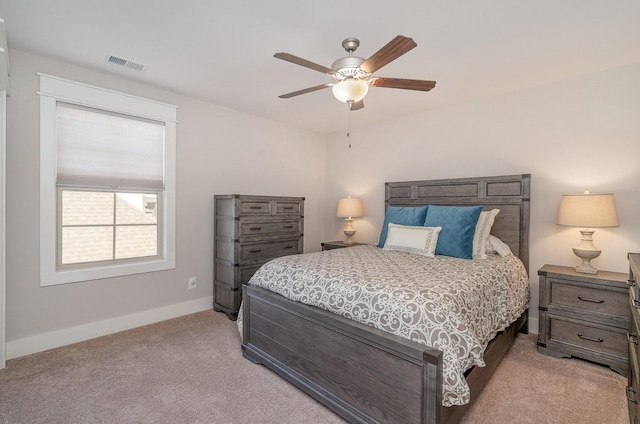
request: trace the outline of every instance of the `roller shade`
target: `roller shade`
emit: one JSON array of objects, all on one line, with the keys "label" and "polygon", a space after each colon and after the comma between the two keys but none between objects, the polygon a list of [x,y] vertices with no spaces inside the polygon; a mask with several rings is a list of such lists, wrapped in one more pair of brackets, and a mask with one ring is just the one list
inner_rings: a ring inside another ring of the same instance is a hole
[{"label": "roller shade", "polygon": [[56,106],[56,167],[57,171],[56,184],[60,186],[73,186],[127,189],[164,189],[164,123],[96,109],[58,102]]}]

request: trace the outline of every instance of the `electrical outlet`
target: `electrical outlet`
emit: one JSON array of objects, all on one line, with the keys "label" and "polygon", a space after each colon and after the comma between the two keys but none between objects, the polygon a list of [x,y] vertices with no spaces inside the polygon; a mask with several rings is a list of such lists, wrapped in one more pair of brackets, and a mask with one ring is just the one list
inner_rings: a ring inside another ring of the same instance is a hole
[{"label": "electrical outlet", "polygon": [[188,288],[191,289],[195,289],[197,286],[197,277],[189,277],[188,282]]}]

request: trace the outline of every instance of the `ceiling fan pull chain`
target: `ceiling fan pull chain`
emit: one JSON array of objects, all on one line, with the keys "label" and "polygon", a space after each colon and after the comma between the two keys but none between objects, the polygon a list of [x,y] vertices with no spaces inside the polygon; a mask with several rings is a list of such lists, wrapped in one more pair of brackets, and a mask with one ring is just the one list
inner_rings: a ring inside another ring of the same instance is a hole
[{"label": "ceiling fan pull chain", "polygon": [[351,110],[350,110],[346,113],[348,113],[347,126],[346,136],[348,144],[348,148],[351,149],[352,145],[351,144],[351,133],[350,135],[351,129]]}]

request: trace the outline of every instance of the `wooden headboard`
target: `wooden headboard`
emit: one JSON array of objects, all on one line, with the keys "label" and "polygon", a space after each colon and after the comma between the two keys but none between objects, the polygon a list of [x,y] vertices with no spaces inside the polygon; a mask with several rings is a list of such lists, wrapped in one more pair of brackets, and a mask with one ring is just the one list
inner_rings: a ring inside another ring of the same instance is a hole
[{"label": "wooden headboard", "polygon": [[390,206],[408,206],[439,205],[460,206],[483,205],[483,210],[500,209],[500,213],[496,217],[491,233],[507,244],[513,253],[521,259],[525,267],[529,271],[530,182],[531,174],[431,180],[402,182],[385,182],[385,209]]}]

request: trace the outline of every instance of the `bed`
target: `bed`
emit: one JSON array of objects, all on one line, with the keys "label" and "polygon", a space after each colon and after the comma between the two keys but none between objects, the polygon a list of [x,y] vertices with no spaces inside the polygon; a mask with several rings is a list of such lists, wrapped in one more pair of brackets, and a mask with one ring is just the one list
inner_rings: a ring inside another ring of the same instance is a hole
[{"label": "bed", "polygon": [[[350,422],[359,423],[454,423],[459,421],[471,403],[447,406],[447,384],[449,380],[447,352],[311,305],[292,300],[250,282],[243,289],[243,355],[251,361],[263,364]],[[482,205],[484,211],[500,209],[490,233],[504,241],[528,272],[529,207],[530,175],[520,175],[385,183],[385,207],[419,207],[424,205],[463,206]],[[482,366],[474,366],[463,374],[471,402],[476,398],[508,349],[518,331],[526,331],[527,315],[525,311],[510,319],[510,324],[488,343],[481,360]],[[352,260],[351,256],[366,255],[379,249],[364,245],[332,253]],[[319,261],[325,260],[330,251],[309,255]]]}]

